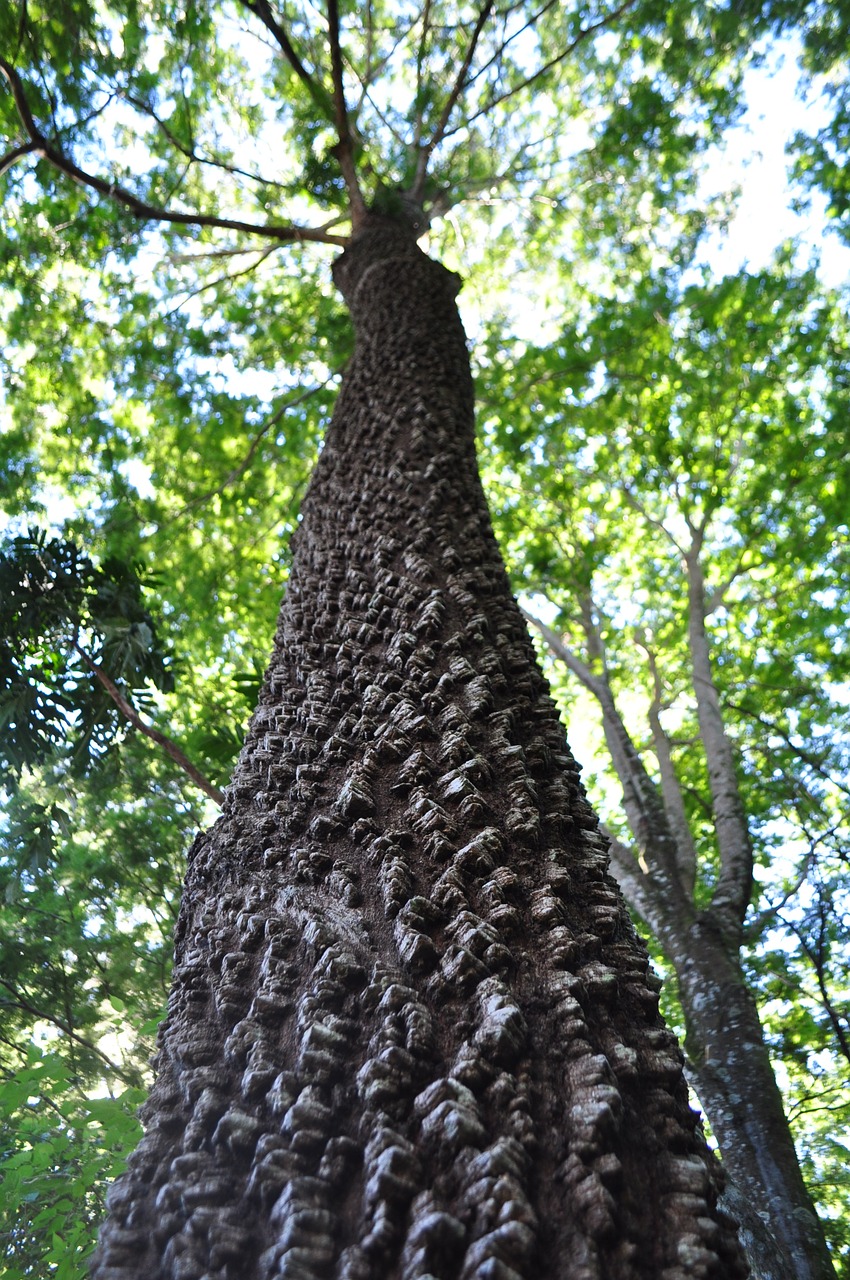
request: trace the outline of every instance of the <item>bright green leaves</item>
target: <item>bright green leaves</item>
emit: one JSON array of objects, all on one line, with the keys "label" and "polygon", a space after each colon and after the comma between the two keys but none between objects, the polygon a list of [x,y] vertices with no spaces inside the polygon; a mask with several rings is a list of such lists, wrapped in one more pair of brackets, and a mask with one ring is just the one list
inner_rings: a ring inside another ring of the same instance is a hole
[{"label": "bright green leaves", "polygon": [[[483,463],[497,528],[517,586],[531,610],[543,609],[574,654],[610,685],[629,733],[658,787],[666,744],[698,857],[695,904],[707,907],[720,868],[706,753],[700,734],[688,630],[692,577],[687,560],[697,555],[706,581],[705,608],[713,676],[738,762],[738,783],[755,852],[757,881],[746,960],[797,1138],[836,1249],[843,1242],[848,1201],[829,1127],[846,1123],[846,959],[850,938],[846,891],[850,733],[846,691],[850,677],[850,561],[846,501],[850,480],[847,446],[847,310],[808,273],[797,273],[784,254],[771,270],[700,283],[695,272],[666,271],[589,305],[563,273],[565,319],[552,345],[512,344],[494,330],[480,373]],[[611,829],[629,844],[620,790],[599,732],[587,732],[596,705],[555,662],[549,675],[568,712],[568,736],[587,768],[592,799]]]},{"label": "bright green leaves", "polygon": [[850,137],[850,76],[848,72],[850,13],[846,0],[833,3],[817,3],[792,5],[792,13],[800,23],[803,48],[802,61],[808,89],[824,94],[829,113],[817,123],[814,132],[800,131],[793,141],[794,171],[804,188],[824,192],[828,202],[828,213],[843,240],[850,240],[850,167],[847,160]]},{"label": "bright green leaves", "polygon": [[25,1066],[0,1084],[0,1176],[3,1182],[3,1207],[0,1219],[0,1249],[4,1275],[12,1280],[51,1275],[60,1280],[82,1280],[87,1271],[86,1263],[104,1207],[104,1188],[122,1170],[126,1155],[142,1134],[135,1112],[145,1096],[143,1089],[126,1087],[113,1096],[89,1097],[69,1076],[67,1063],[61,1054],[32,1051]]},{"label": "bright green leaves", "polygon": [[0,717],[3,727],[3,775],[6,782],[20,775],[22,769],[41,763],[67,743],[74,766],[85,769],[103,753],[122,718],[93,672],[101,668],[113,683],[137,694],[149,687],[166,691],[174,686],[169,660],[158,644],[155,624],[144,604],[138,569],[111,558],[97,566],[72,543],[34,533],[12,540],[0,554],[0,597],[4,602],[0,640]]},{"label": "bright green leaves", "polygon": [[27,773],[15,795],[6,799],[0,830],[0,1019],[3,1025],[2,1078],[0,1082],[0,1179],[4,1183],[0,1221],[0,1268],[5,1276],[38,1279],[53,1274],[81,1280],[103,1211],[106,1190],[139,1135],[136,1111],[168,989],[172,930],[177,910],[184,853],[202,815],[168,759],[132,737],[102,760],[80,787],[62,770]]}]

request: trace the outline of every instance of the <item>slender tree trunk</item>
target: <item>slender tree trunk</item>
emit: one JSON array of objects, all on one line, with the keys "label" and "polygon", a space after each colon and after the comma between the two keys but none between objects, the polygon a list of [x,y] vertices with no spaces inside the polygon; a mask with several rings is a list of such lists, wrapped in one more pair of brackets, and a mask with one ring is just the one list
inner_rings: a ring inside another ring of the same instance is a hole
[{"label": "slender tree trunk", "polygon": [[220,821],[192,849],[177,934],[174,984],[142,1143],[114,1189],[93,1270],[98,1280],[257,1280],[268,1278],[547,1280],[731,1278],[744,1276],[733,1229],[716,1207],[710,1157],[688,1105],[679,1051],[657,1014],[657,987],[606,865],[606,854],[500,560],[476,470],[471,383],[453,276],[425,257],[402,226],[370,218],[334,271],[356,323],[357,347],[304,509],[271,666]]},{"label": "slender tree trunk", "polygon": [[661,795],[655,787],[619,713],[608,679],[596,676],[546,625],[533,619],[554,655],[563,661],[600,703],[607,746],[623,790],[623,805],[638,853],[611,839],[612,864],[628,901],[651,929],[675,971],[687,1030],[685,1045],[691,1081],[711,1125],[738,1196],[763,1223],[776,1245],[753,1240],[750,1259],[754,1273],[765,1280],[834,1280],[835,1274],[823,1232],[803,1180],[754,1000],[746,984],[740,958],[741,920],[751,881],[751,858],[730,743],[723,730],[719,699],[712,675],[704,619],[702,575],[691,606],[697,613],[695,670],[699,671],[714,740],[723,737],[722,761],[712,770],[726,798],[725,849],[731,845],[720,881],[720,902],[698,911],[689,888],[693,881],[693,844],[688,833],[683,850],[678,836],[685,813],[657,710],[650,716],[662,780]]},{"label": "slender tree trunk", "polygon": [[693,1085],[719,1143],[725,1166],[739,1191],[753,1206],[766,1207],[768,1228],[786,1256],[789,1265],[784,1273],[798,1280],[834,1280],[835,1273],[814,1208],[802,1178],[794,1145],[754,1002],[745,982],[737,952],[731,954],[710,911],[698,915],[685,937],[672,945],[687,1029],[685,1045]]}]

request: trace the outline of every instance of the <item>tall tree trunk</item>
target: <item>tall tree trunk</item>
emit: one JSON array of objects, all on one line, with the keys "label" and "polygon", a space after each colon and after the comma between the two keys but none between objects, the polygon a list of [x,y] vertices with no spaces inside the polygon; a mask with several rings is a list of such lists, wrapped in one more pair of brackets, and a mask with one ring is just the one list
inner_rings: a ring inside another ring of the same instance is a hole
[{"label": "tall tree trunk", "polygon": [[701,571],[691,602],[700,618],[691,628],[696,637],[695,682],[701,684],[714,745],[722,736],[722,760],[713,766],[715,792],[724,794],[727,819],[720,845],[726,855],[716,891],[708,908],[698,909],[693,900],[693,842],[681,823],[685,817],[676,777],[656,706],[650,718],[662,782],[661,793],[655,786],[619,712],[607,676],[598,677],[540,620],[532,619],[554,653],[599,701],[607,747],[623,790],[623,806],[634,840],[634,850],[611,838],[612,867],[628,900],[652,931],[676,974],[686,1029],[687,1066],[692,1083],[713,1130],[740,1202],[745,1202],[774,1239],[774,1249],[757,1241],[748,1256],[755,1274],[768,1280],[834,1280],[835,1274],[824,1234],[802,1177],[790,1129],[753,998],[747,987],[740,957],[743,915],[752,881],[752,862],[730,745],[723,729],[705,630]]},{"label": "tall tree trunk", "polygon": [[606,866],[606,854],[499,557],[475,465],[472,382],[455,300],[458,279],[426,257],[400,225],[370,217],[334,272],[356,322],[357,347],[307,499],[271,666],[220,821],[192,849],[177,934],[174,984],[142,1143],[113,1191],[92,1274],[100,1280],[411,1279],[743,1277],[734,1230],[716,1207],[710,1158],[689,1107],[679,1051],[657,1014],[657,986]]},{"label": "tall tree trunk", "polygon": [[803,1179],[753,997],[747,988],[737,952],[730,950],[712,910],[699,913],[689,929],[681,932],[675,942],[666,939],[676,968],[687,1029],[685,1045],[692,1084],[708,1117],[723,1155],[724,1163],[739,1192],[766,1216],[766,1224],[788,1260],[782,1274],[798,1280],[834,1280],[835,1273],[817,1216]]}]

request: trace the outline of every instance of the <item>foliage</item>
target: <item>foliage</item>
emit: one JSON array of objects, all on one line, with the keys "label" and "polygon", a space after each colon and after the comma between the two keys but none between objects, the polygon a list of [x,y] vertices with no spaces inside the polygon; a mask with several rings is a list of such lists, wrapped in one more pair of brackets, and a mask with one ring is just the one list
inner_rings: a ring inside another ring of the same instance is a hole
[{"label": "foliage", "polygon": [[60,1053],[41,1053],[33,1045],[27,1065],[0,1089],[0,1165],[3,1171],[4,1203],[2,1241],[6,1277],[42,1276],[43,1261],[49,1261],[52,1276],[73,1280],[84,1275],[92,1237],[104,1212],[103,1190],[123,1166],[125,1152],[137,1141],[142,1129],[134,1114],[145,1093],[139,1088],[127,1087],[115,1096],[88,1098],[68,1078],[68,1064]]},{"label": "foliage", "polygon": [[154,621],[144,606],[138,570],[111,557],[98,567],[71,542],[37,533],[14,539],[0,555],[0,593],[4,599],[5,624],[0,642],[0,723],[4,729],[4,758],[0,762],[8,777],[17,777],[24,768],[41,764],[67,739],[71,740],[71,759],[75,765],[87,765],[101,757],[113,739],[119,714],[91,668],[105,670],[120,687],[137,691],[137,702],[149,686],[166,691],[173,688],[173,676],[165,654],[159,649]]},{"label": "foliage", "polygon": [[2,1081],[0,1085],[0,1170],[4,1191],[0,1231],[6,1275],[52,1275],[83,1276],[107,1183],[117,1171],[139,1132],[134,1110],[142,1098],[155,1027],[163,1012],[169,984],[171,933],[176,916],[184,850],[201,816],[201,807],[183,798],[167,757],[153,756],[137,738],[114,747],[88,775],[85,787],[59,766],[38,776],[30,771],[7,803],[0,833],[0,1000],[2,1007]]},{"label": "foliage", "polygon": [[[558,632],[592,670],[606,675],[652,777],[660,778],[659,734],[668,742],[697,851],[696,901],[706,902],[719,870],[706,756],[696,716],[688,641],[688,551],[698,541],[706,582],[714,666],[726,727],[739,753],[741,789],[754,848],[757,882],[746,933],[747,967],[812,1184],[821,1195],[836,1252],[847,1253],[846,1145],[835,1135],[847,1127],[848,1032],[845,964],[847,949],[847,778],[850,759],[847,526],[843,498],[850,482],[845,444],[847,332],[844,307],[783,255],[771,270],[705,282],[688,269],[645,281],[628,305],[621,296],[587,311],[582,304],[551,347],[507,346],[496,331],[487,346],[486,471],[500,533],[517,585],[532,608],[548,600]],[[589,733],[584,744],[592,798],[615,834],[629,843],[617,782],[601,739]],[[571,726],[599,714],[558,665],[550,674]]]}]

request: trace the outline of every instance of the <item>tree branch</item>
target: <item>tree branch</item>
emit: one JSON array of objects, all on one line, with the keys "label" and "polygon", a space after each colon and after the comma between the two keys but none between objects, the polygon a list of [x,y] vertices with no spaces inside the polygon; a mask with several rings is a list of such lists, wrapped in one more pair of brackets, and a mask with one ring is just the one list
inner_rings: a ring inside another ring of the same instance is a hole
[{"label": "tree branch", "polygon": [[[597,31],[606,27],[618,18],[634,4],[637,0],[625,0],[613,12],[582,29],[573,41],[560,52],[545,63],[535,72],[511,88],[493,98],[465,120],[467,125],[488,113],[495,107],[534,83],[549,71],[570,56],[580,44]],[[442,135],[446,137],[458,131],[453,128]]]},{"label": "tree branch", "polygon": [[328,0],[327,6],[329,43],[331,59],[334,110],[338,141],[333,151],[339,163],[349,198],[353,231],[361,224],[367,211],[356,173],[354,146],[344,92],[343,63],[340,41],[340,29],[338,0]]},{"label": "tree branch", "polygon": [[192,299],[201,295],[208,290],[217,288],[223,284],[232,282],[257,270],[270,255],[278,250],[279,245],[274,244],[250,251],[258,255],[255,261],[244,267],[233,272],[226,272],[212,279],[207,280],[195,288],[179,291],[177,296],[181,299],[174,306],[164,313],[164,318],[168,319],[175,314]]},{"label": "tree branch", "polygon": [[419,149],[415,178],[411,193],[412,197],[421,204],[423,198],[428,163],[432,154],[444,137],[453,111],[464,89],[479,38],[493,8],[493,0],[486,0],[479,13],[465,56],[446,101],[436,128],[428,142]]},{"label": "tree branch", "polygon": [[113,1073],[128,1084],[137,1084],[137,1076],[128,1074],[96,1045],[73,1030],[71,1026],[58,1016],[34,1006],[10,983],[0,976],[0,985],[10,993],[17,1007],[39,1019],[52,1023],[71,1039],[100,1058]]},{"label": "tree branch", "polygon": [[564,642],[556,633],[538,618],[522,608],[524,618],[539,631],[553,655],[563,662],[567,667],[596,698],[601,702],[605,695],[606,686],[603,680],[593,675],[590,669]]},{"label": "tree branch", "polygon": [[642,871],[638,862],[630,850],[611,833],[603,824],[600,829],[608,841],[610,849],[611,870],[631,908],[641,917],[656,935],[661,931],[658,912],[657,894],[653,890],[653,886],[646,872]]},{"label": "tree branch", "polygon": [[275,17],[267,0],[242,0],[243,4],[260,20],[274,38],[288,63],[304,86],[323,116],[333,123],[333,116],[329,96],[323,86],[307,69],[298,55],[285,29]]},{"label": "tree branch", "polygon": [[657,899],[654,909],[656,921],[670,909],[676,908],[685,915],[692,909],[692,901],[682,882],[676,843],[654,783],[648,773],[619,713],[608,680],[594,676],[589,669],[550,628],[524,611],[524,615],[542,634],[552,653],[570,669],[595,696],[601,708],[606,744],[623,793],[623,806],[629,826],[638,848],[647,865],[648,876]]},{"label": "tree branch", "polygon": [[821,925],[821,937],[814,949],[803,934],[799,925],[780,916],[781,921],[794,933],[814,970],[822,1004],[831,1024],[841,1051],[850,1063],[850,1028],[847,1024],[847,1016],[836,1009],[827,987],[824,974],[825,964],[824,949],[822,939],[824,924],[822,907],[819,913]]},{"label": "tree branch", "polygon": [[715,829],[720,857],[720,873],[712,898],[711,912],[719,917],[727,937],[739,947],[742,927],[752,892],[753,856],[747,821],[738,783],[732,744],[725,731],[722,708],[712,669],[706,619],[705,587],[698,544],[694,544],[685,557],[688,579],[688,637],[698,721],[708,770]]},{"label": "tree branch", "polygon": [[[479,67],[475,74],[467,82],[467,88],[472,85],[492,66],[499,61],[510,44],[536,25],[540,18],[550,9],[560,2],[560,0],[546,0],[542,7],[508,37],[504,39],[491,57]],[[503,18],[507,15],[503,12],[496,15]]]},{"label": "tree branch", "polygon": [[223,793],[210,782],[191,762],[172,739],[144,721],[123,695],[101,665],[94,661],[75,640],[72,647],[93,674],[124,717],[130,723],[144,735],[162,747],[186,774],[211,798],[221,805],[224,798]]},{"label": "tree branch", "polygon": [[683,559],[686,555],[686,550],[670,532],[663,521],[651,516],[644,506],[635,495],[628,483],[624,483],[622,487],[623,494],[628,505],[642,517],[650,526],[655,528],[668,540]]},{"label": "tree branch", "polygon": [[165,139],[180,153],[195,163],[218,169],[234,177],[241,177],[263,186],[286,189],[286,184],[278,180],[264,178],[260,175],[219,160],[199,154],[192,145],[182,141],[156,112],[150,104],[125,91],[120,96],[138,111],[153,120]]},{"label": "tree branch", "polygon": [[653,692],[649,707],[648,715],[654,752],[658,761],[664,807],[668,823],[675,840],[679,872],[686,891],[692,899],[696,880],[697,852],[685,809],[682,791],[673,761],[669,738],[663,728],[660,717],[662,706],[662,684],[654,654],[649,645],[639,639],[638,644],[646,654],[653,683]]},{"label": "tree branch", "polygon": [[37,144],[31,140],[30,142],[19,145],[13,148],[0,158],[0,177],[15,164],[18,159],[37,150]]},{"label": "tree branch", "polygon": [[9,84],[20,118],[33,144],[28,150],[38,154],[80,185],[87,187],[126,207],[133,215],[143,220],[193,227],[217,228],[264,236],[282,242],[297,242],[308,241],[345,246],[349,238],[329,234],[325,228],[311,228],[288,224],[258,224],[206,214],[172,211],[149,204],[118,184],[83,170],[40,131],[29,109],[22,80],[14,67],[0,56],[0,70]]},{"label": "tree branch", "polygon": [[422,143],[424,120],[423,92],[425,77],[425,62],[426,52],[430,31],[431,4],[433,0],[425,0],[422,16],[422,35],[418,45],[416,59],[416,111],[415,115],[411,150],[416,152]]},{"label": "tree branch", "polygon": [[795,755],[816,774],[845,795],[850,797],[850,787],[837,779],[825,768],[822,760],[793,741],[790,734],[774,721],[767,719],[754,710],[741,703],[727,700],[727,705],[762,726],[768,733],[777,735]]}]

